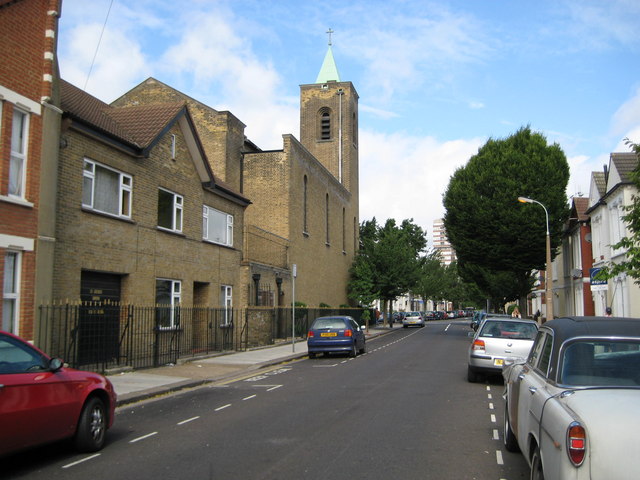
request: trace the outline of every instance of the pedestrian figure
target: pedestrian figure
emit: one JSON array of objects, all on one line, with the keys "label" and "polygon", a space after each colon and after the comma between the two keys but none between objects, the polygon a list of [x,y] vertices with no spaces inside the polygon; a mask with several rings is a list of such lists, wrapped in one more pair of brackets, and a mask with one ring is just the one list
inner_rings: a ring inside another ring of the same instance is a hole
[{"label": "pedestrian figure", "polygon": [[512,315],[510,315],[514,318],[521,318],[521,315],[519,311],[519,308],[516,306],[512,312]]},{"label": "pedestrian figure", "polygon": [[611,317],[612,315],[612,311],[611,307],[606,307],[605,314],[606,317]]}]

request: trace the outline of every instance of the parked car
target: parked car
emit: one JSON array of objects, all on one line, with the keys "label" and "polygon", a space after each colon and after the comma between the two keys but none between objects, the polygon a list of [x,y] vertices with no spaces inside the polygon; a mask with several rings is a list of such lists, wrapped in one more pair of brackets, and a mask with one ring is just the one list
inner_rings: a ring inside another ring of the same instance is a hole
[{"label": "parked car", "polygon": [[366,350],[366,341],[364,331],[351,316],[328,316],[326,317],[319,317],[314,320],[309,330],[307,337],[307,345],[309,358],[313,358],[320,353],[348,353],[352,357],[356,357],[358,353],[364,353]]},{"label": "parked car", "polygon": [[436,311],[436,319],[441,320],[446,318],[446,313],[443,311]]},{"label": "parked car", "polygon": [[435,311],[426,311],[424,315],[425,321],[438,319],[437,318],[437,315]]},{"label": "parked car", "polygon": [[501,375],[505,359],[509,357],[526,357],[530,350],[538,330],[537,323],[532,320],[507,317],[498,317],[488,316],[482,323],[477,331],[469,348],[467,378],[469,382],[476,382],[484,375]]},{"label": "parked car", "polygon": [[106,431],[113,425],[116,402],[116,394],[110,381],[102,375],[65,367],[61,359],[50,357],[24,340],[8,332],[0,331],[0,456],[36,446],[72,437],[77,449],[84,452],[93,452],[101,449],[105,442]]},{"label": "parked car", "polygon": [[542,325],[527,358],[514,361],[504,368],[505,389],[504,444],[508,451],[521,450],[532,470],[531,478],[562,479],[640,479],[640,459],[637,446],[637,433],[640,429],[640,416],[637,409],[640,404],[640,319],[601,317],[556,318]]},{"label": "parked car", "polygon": [[404,328],[409,328],[407,327],[412,326],[425,327],[425,320],[420,312],[408,312],[403,319],[402,322]]},{"label": "parked car", "polygon": [[508,314],[493,313],[487,314],[489,313],[483,311],[479,311],[474,313],[470,326],[472,329],[477,331],[483,320],[487,318],[487,316],[491,316],[493,318],[513,318]]}]

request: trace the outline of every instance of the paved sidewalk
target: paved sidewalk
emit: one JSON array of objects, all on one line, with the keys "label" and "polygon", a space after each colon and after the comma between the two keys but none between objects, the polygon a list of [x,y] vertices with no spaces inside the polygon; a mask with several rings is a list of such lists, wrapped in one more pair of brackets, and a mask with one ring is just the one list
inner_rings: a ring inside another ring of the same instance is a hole
[{"label": "paved sidewalk", "polygon": [[[244,373],[308,356],[306,341],[300,340],[293,345],[289,343],[255,349],[243,352],[224,354],[181,362],[176,365],[169,365],[161,367],[114,374],[108,375],[118,395],[118,406],[120,406],[167,393],[227,379]],[[391,332],[390,328],[376,327],[370,329],[366,340]]]}]

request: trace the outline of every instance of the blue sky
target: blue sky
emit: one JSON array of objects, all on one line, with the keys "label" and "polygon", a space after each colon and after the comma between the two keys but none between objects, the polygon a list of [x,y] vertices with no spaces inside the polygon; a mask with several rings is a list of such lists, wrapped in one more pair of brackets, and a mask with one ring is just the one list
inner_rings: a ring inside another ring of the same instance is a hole
[{"label": "blue sky", "polygon": [[360,218],[365,219],[412,218],[431,235],[433,220],[443,215],[442,196],[454,171],[465,164],[489,138],[505,138],[526,124],[563,148],[572,170],[567,195],[588,194],[591,171],[603,169],[612,151],[628,151],[623,138],[640,141],[640,3],[635,0],[325,0],[321,2],[304,0],[138,0],[131,2],[104,0],[64,0],[58,41],[61,77],[109,103],[148,77],[154,77],[216,109],[230,111],[247,125],[246,135],[263,149],[282,149],[282,135],[290,133],[299,138],[299,85],[314,83],[327,49],[327,29],[333,29],[333,51],[342,81],[352,81],[360,97]]}]

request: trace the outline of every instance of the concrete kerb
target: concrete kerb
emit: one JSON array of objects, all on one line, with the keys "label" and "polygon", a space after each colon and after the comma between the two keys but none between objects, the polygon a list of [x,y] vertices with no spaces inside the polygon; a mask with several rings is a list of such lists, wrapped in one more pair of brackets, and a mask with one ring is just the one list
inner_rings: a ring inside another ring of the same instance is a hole
[{"label": "concrete kerb", "polygon": [[[243,352],[235,352],[228,354],[217,354],[205,357],[183,359],[176,365],[169,365],[152,369],[127,371],[107,375],[115,387],[118,398],[117,406],[120,407],[163,395],[218,382],[221,382],[245,375],[250,372],[289,362],[303,358],[307,356],[306,341],[296,342],[296,352],[284,354],[283,349],[292,348],[291,343],[258,348]],[[371,328],[367,339],[373,339],[391,332],[389,328]]]}]

